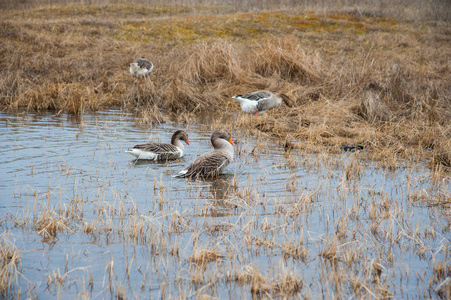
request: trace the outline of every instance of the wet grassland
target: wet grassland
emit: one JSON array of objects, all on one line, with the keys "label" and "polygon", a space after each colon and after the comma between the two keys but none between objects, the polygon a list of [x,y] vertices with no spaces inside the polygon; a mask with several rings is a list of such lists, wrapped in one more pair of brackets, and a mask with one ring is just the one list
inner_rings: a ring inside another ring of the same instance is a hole
[{"label": "wet grassland", "polygon": [[[451,34],[449,22],[426,18],[398,18],[365,10],[280,9],[255,11],[232,11],[227,6],[176,6],[104,3],[95,5],[57,5],[3,10],[0,22],[0,81],[2,170],[0,220],[1,231],[0,290],[4,298],[114,297],[119,299],[155,297],[172,298],[330,297],[343,298],[445,298],[451,295],[450,221],[451,113]],[[229,129],[235,142],[235,160],[217,180],[186,180],[171,177],[211,147],[208,138],[216,128]],[[175,129],[184,129],[190,136],[184,159],[166,163],[136,162],[123,150],[147,140],[167,142]],[[231,96],[261,89],[288,94],[294,105],[281,106],[258,117],[242,113],[238,103]],[[128,72],[129,63],[144,54],[156,65],[149,79],[136,81]],[[347,147],[355,145],[359,151],[342,152]]]}]

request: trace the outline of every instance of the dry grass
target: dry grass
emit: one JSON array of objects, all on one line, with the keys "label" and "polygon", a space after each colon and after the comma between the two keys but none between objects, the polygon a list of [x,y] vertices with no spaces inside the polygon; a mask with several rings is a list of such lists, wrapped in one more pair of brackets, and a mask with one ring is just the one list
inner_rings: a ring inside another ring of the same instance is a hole
[{"label": "dry grass", "polygon": [[[233,188],[207,191],[208,197],[224,199],[180,212],[169,204],[171,187],[164,187],[162,178],[154,178],[153,211],[138,212],[136,207],[128,207],[120,196],[108,197],[110,191],[102,181],[89,209],[75,198],[67,205],[39,204],[35,210],[10,217],[9,221],[15,226],[33,231],[51,246],[67,233],[85,234],[91,238],[149,247],[148,255],[160,272],[158,284],[162,296],[171,296],[176,285],[181,299],[188,296],[185,275],[191,285],[204,285],[194,293],[200,298],[216,294],[215,290],[222,283],[242,285],[254,297],[309,297],[310,289],[343,297],[376,298],[402,297],[402,276],[410,270],[395,266],[398,252],[427,257],[438,250],[432,246],[438,233],[449,234],[449,230],[428,225],[422,229],[411,221],[412,215],[384,191],[354,188],[364,173],[360,157],[376,158],[383,167],[394,170],[402,163],[401,159],[430,162],[440,174],[451,169],[451,64],[451,27],[445,13],[450,7],[440,1],[416,2],[416,6],[383,5],[376,7],[349,3],[341,8],[331,5],[323,10],[308,10],[285,1],[282,5],[262,0],[270,11],[251,10],[253,1],[218,8],[210,5],[183,6],[110,3],[104,0],[91,5],[74,5],[72,1],[46,7],[30,1],[3,11],[0,27],[0,103],[4,109],[63,110],[76,114],[116,106],[137,112],[137,123],[148,125],[161,123],[170,118],[186,123],[196,122],[215,127],[238,128],[263,140],[270,135],[276,137],[287,151],[288,168],[302,163],[307,170],[328,170],[327,177],[342,169],[337,187],[322,187],[323,181],[305,191],[295,176],[283,184],[294,195],[292,201],[265,197],[262,182],[238,188],[239,175],[235,174]],[[243,114],[231,96],[258,89],[265,89],[287,93],[293,101],[293,107],[282,106],[256,118]],[[142,288],[153,289],[145,266],[134,266],[132,256],[124,262],[112,259],[106,263],[104,285],[115,298],[127,298],[133,287],[118,277],[121,272],[143,271]],[[15,284],[21,254],[6,240],[2,245],[1,293],[4,297],[19,298]],[[430,286],[420,289],[449,297],[450,262],[446,253],[446,260],[428,259],[432,275],[418,274],[417,281]],[[147,80],[135,80],[128,72],[128,64],[141,54],[153,60],[156,69]],[[426,203],[449,212],[449,190],[429,197],[427,193],[407,193],[411,203]],[[359,145],[364,149],[341,166],[323,151],[338,152],[343,145]],[[317,287],[306,284],[301,272],[289,270],[292,261],[297,266],[314,261]],[[61,288],[68,284],[69,271],[52,270],[47,276],[49,286]],[[316,163],[301,161],[290,153],[295,147],[322,154]],[[325,234],[314,235],[307,220],[317,212]],[[247,163],[252,164],[252,157],[266,154],[264,146],[241,150],[239,144],[236,152],[250,154]],[[280,255],[280,264],[265,266],[254,265],[254,258],[271,258]],[[164,278],[173,266],[181,267],[172,283]],[[98,285],[88,274],[84,296],[89,299],[89,286]],[[193,245],[187,255],[179,241],[188,241]],[[330,211],[315,203],[322,200],[333,206]],[[449,244],[443,243],[441,252],[449,253]],[[199,199],[203,199],[202,188],[196,186]],[[89,218],[82,211],[92,211],[95,217]],[[210,244],[199,239],[207,234]],[[7,1],[1,4],[10,7],[15,3]],[[181,260],[190,262],[187,271]],[[259,215],[259,211],[268,212],[271,216]]]},{"label": "dry grass", "polygon": [[[63,6],[31,8],[25,13],[17,10],[6,10],[0,23],[2,43],[0,47],[1,64],[0,103],[7,109],[26,107],[32,110],[54,109],[77,113],[119,105],[139,111],[144,123],[163,122],[165,113],[184,119],[199,112],[220,113],[220,118],[255,133],[263,131],[289,141],[292,147],[338,149],[341,145],[356,144],[363,145],[369,158],[385,160],[389,158],[429,159],[434,166],[450,167],[451,155],[449,144],[451,137],[451,86],[448,79],[451,75],[449,60],[451,44],[449,23],[417,17],[414,24],[386,17],[396,15],[388,12],[380,17],[379,7],[372,13],[365,8],[318,13],[299,9],[229,14],[219,14],[208,5],[203,6],[202,15],[193,15],[193,6],[177,10],[173,6],[109,4],[103,1],[97,5],[72,5],[68,2]],[[238,104],[230,96],[258,89],[266,89],[288,93],[293,101],[293,107],[274,110],[255,121],[249,118],[238,122],[232,117],[227,119],[227,112],[240,113]],[[155,69],[148,80],[135,81],[128,73],[128,65],[135,57],[145,55],[154,61]],[[430,5],[438,8],[441,2],[437,0]],[[30,8],[34,2],[28,2]]]},{"label": "dry grass", "polygon": [[[300,1],[286,0],[281,1],[275,0],[260,1],[256,0],[232,1],[219,5],[215,2],[200,0],[135,0],[131,1],[119,0],[91,0],[88,2],[84,0],[47,0],[44,2],[37,0],[23,0],[19,2],[12,0],[5,0],[0,3],[0,9],[20,9],[41,8],[43,4],[50,6],[59,6],[84,5],[87,3],[98,6],[106,6],[111,3],[118,4],[128,4],[132,3],[136,6],[140,6],[140,10],[136,10],[136,14],[146,14],[150,12],[155,16],[164,15],[197,14],[213,13],[217,14],[255,11],[264,10],[296,9],[326,11],[336,11],[353,12],[360,15],[378,17],[382,16],[389,17],[393,17],[410,20],[450,20],[450,8],[446,0],[420,1],[413,2],[409,0],[403,0],[394,2],[389,0],[383,0],[376,3],[369,1],[364,2],[356,0],[340,0],[336,1],[324,0],[317,1],[311,0]],[[99,9],[86,9],[82,8],[78,11],[91,14],[96,16],[100,15],[104,12]],[[63,10],[59,15],[70,15],[72,10]],[[120,15],[126,14],[123,10]]]},{"label": "dry grass", "polygon": [[10,236],[8,231],[4,231],[1,235],[0,248],[0,292],[1,298],[9,299],[16,298],[20,298],[20,293],[18,293],[16,286],[18,279],[20,273],[18,269],[20,266],[21,258],[21,254],[13,242],[10,241]]},{"label": "dry grass", "polygon": [[269,278],[260,273],[256,268],[248,265],[243,267],[239,270],[233,272],[229,272],[226,277],[226,280],[250,285],[250,291],[253,296],[262,297],[270,297],[275,296],[284,297],[298,295],[303,287],[303,282],[296,277],[296,276],[285,269],[283,263],[281,263],[279,271],[280,273],[273,278]]},{"label": "dry grass", "polygon": [[204,269],[205,269],[206,265],[210,263],[210,262],[214,262],[220,259],[224,258],[224,255],[220,254],[216,248],[214,249],[208,249],[194,250],[193,254],[189,259],[190,262],[194,263]]}]

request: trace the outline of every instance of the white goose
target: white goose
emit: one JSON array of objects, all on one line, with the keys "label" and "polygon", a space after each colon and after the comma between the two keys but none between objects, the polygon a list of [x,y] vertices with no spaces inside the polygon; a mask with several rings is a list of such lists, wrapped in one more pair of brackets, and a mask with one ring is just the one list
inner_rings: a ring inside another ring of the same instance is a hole
[{"label": "white goose", "polygon": [[181,171],[173,177],[180,177],[195,178],[199,177],[204,178],[213,178],[218,176],[226,167],[229,163],[233,161],[234,154],[233,141],[230,132],[227,130],[222,129],[214,132],[211,137],[211,142],[214,148],[215,149],[204,154],[198,158],[189,166]]},{"label": "white goose", "polygon": [[291,107],[290,100],[288,96],[284,94],[273,94],[271,91],[262,90],[240,95],[231,97],[239,101],[242,110],[246,113],[258,115],[268,110],[278,106],[284,101],[284,103]]},{"label": "white goose", "polygon": [[181,140],[186,142],[189,146],[189,142],[188,135],[183,131],[178,129],[172,136],[171,140],[171,144],[163,143],[156,143],[156,142],[138,145],[136,145],[132,148],[124,151],[131,154],[138,159],[142,159],[160,161],[177,159],[183,157],[184,153],[184,146],[181,142]]},{"label": "white goose", "polygon": [[142,57],[137,59],[132,63],[130,65],[130,73],[134,76],[138,78],[140,77],[144,77],[148,75],[152,72],[154,66],[152,62],[144,57]]}]

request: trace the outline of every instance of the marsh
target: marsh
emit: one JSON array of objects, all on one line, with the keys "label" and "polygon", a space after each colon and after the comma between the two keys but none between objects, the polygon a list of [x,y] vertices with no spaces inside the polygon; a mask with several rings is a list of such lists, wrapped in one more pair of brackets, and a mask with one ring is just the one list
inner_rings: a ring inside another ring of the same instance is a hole
[{"label": "marsh", "polygon": [[236,129],[236,157],[219,179],[206,181],[175,178],[170,176],[211,147],[209,139],[212,129],[201,124],[187,124],[184,128],[191,138],[184,158],[171,162],[136,161],[123,151],[131,145],[144,139],[156,141],[169,139],[173,131],[183,124],[168,122],[151,128],[136,126],[134,115],[118,110],[85,114],[81,119],[65,113],[1,113],[1,185],[2,247],[11,246],[20,254],[20,263],[10,279],[9,296],[29,295],[41,298],[69,296],[89,297],[182,297],[206,295],[223,298],[248,298],[252,295],[328,295],[337,292],[344,296],[367,295],[369,289],[378,295],[411,297],[421,294],[435,295],[430,288],[443,281],[449,254],[449,200],[450,181],[446,178],[438,179],[423,165],[407,165],[394,171],[379,167],[376,163],[359,158],[360,153],[314,154],[303,151],[286,151],[275,139],[266,136],[252,137]]}]

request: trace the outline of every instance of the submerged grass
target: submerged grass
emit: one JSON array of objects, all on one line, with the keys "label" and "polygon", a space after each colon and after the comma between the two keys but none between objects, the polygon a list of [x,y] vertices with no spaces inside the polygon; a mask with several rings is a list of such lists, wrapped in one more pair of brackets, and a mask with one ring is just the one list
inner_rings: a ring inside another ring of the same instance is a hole
[{"label": "submerged grass", "polygon": [[[76,151],[91,150],[91,142],[100,141],[109,151],[101,151],[103,146],[96,145],[97,158],[92,169],[82,167],[91,163],[90,153],[79,162],[67,162],[58,155],[44,158],[47,163],[43,165],[34,157],[32,171],[45,177],[43,185],[31,176],[15,185],[14,208],[1,220],[0,227],[13,230],[17,237],[17,241],[6,241],[0,253],[14,273],[1,272],[10,298],[20,298],[24,293],[33,298],[55,295],[62,297],[72,295],[88,299],[98,295],[120,298],[222,298],[316,298],[320,295],[341,298],[405,298],[417,295],[448,298],[450,269],[450,211],[449,178],[417,166],[388,172],[360,158],[358,153],[346,155],[331,155],[326,152],[314,155],[295,149],[274,149],[274,139],[268,139],[268,134],[258,130],[259,138],[254,141],[248,140],[245,134],[236,141],[236,169],[214,181],[175,181],[169,174],[179,168],[173,164],[159,165],[161,172],[155,172],[157,165],[152,162],[125,167],[123,145],[132,133],[128,129],[121,133],[118,124],[125,124],[121,115],[106,122],[85,117],[85,133],[80,133],[79,144],[85,144]],[[27,247],[43,247],[34,255],[27,255]],[[53,144],[44,142],[57,153],[65,153]],[[56,124],[62,128],[72,136],[71,126]],[[191,147],[200,142],[193,131]],[[239,115],[237,122],[248,122],[248,116]],[[97,136],[88,143],[82,136]],[[46,133],[39,132],[38,137],[47,140]],[[201,125],[204,132],[210,131],[209,125]],[[16,271],[22,264],[24,268],[23,274]],[[47,134],[54,134],[56,129],[51,127]],[[58,166],[49,172],[48,165]],[[250,119],[261,125],[252,115]]]},{"label": "submerged grass", "polygon": [[8,231],[4,231],[0,236],[1,239],[0,244],[0,292],[1,298],[9,299],[16,298],[20,298],[20,293],[17,288],[17,284],[19,279],[20,273],[19,269],[21,265],[21,254],[14,242],[10,240],[11,235]]}]

